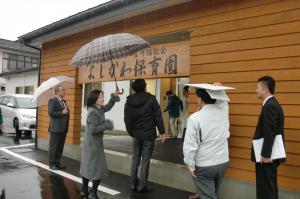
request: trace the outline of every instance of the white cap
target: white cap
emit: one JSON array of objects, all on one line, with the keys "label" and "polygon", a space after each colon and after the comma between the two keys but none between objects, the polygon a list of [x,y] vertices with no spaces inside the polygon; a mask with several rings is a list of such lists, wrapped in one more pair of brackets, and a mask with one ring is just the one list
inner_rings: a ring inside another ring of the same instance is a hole
[{"label": "white cap", "polygon": [[229,97],[226,94],[225,90],[235,89],[235,88],[224,86],[216,86],[212,84],[204,83],[200,83],[202,84],[185,84],[188,86],[201,89],[205,89],[212,99],[227,101],[230,101]]}]

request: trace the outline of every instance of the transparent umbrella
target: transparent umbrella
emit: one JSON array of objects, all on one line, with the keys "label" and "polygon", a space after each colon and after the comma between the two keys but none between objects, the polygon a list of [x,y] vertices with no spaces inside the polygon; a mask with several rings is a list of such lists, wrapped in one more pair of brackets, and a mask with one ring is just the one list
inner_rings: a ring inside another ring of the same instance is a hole
[{"label": "transparent umbrella", "polygon": [[54,93],[53,88],[54,88],[59,85],[63,85],[65,87],[70,87],[70,86],[75,84],[75,82],[73,78],[66,76],[55,76],[57,77],[53,77],[44,82],[38,87],[34,93],[32,101],[32,103],[35,103],[40,106],[41,105],[45,105],[49,102],[47,101],[54,96]]},{"label": "transparent umbrella", "polygon": [[[77,67],[86,66],[90,66],[96,63],[104,62],[110,60],[113,66],[113,59],[121,58],[122,57],[129,56],[141,50],[149,47],[149,43],[145,40],[135,35],[128,33],[120,33],[118,34],[109,35],[95,39],[89,43],[80,48],[70,62],[69,64]],[[117,90],[119,90],[117,83],[115,73],[114,78],[116,85]],[[121,95],[123,92],[123,88],[122,90]]]}]

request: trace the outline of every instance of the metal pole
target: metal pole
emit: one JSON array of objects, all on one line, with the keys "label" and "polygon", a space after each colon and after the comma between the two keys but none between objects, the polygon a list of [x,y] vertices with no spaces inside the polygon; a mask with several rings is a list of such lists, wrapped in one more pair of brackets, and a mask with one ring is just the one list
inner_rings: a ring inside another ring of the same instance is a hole
[{"label": "metal pole", "polygon": [[[38,87],[40,84],[40,75],[41,69],[40,71],[41,66],[42,50],[40,48],[33,46],[29,44],[24,41],[22,42],[27,46],[35,49],[39,51],[39,59],[38,74]],[[35,147],[33,148],[38,149],[37,131],[38,125],[38,118],[39,106],[37,106],[36,117],[36,125],[35,140]]]}]

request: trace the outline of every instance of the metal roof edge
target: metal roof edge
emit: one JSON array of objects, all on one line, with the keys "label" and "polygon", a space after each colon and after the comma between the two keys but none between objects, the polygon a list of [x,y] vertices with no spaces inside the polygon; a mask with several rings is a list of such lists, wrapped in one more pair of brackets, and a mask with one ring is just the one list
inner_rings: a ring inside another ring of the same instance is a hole
[{"label": "metal roof edge", "polygon": [[114,0],[89,9],[45,26],[33,31],[26,34],[20,36],[18,39],[23,42],[30,43],[36,46],[40,45],[45,42],[53,40],[80,32],[91,28],[91,24],[94,26],[99,26],[115,22],[116,21],[124,19],[124,17],[128,18],[156,10],[168,7],[187,2],[192,0],[125,0]]}]

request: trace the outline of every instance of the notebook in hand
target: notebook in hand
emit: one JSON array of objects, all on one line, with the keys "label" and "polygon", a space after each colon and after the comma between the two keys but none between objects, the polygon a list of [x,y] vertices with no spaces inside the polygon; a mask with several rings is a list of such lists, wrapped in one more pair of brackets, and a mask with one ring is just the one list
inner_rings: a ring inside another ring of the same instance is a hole
[{"label": "notebook in hand", "polygon": [[[284,158],[286,158],[286,154],[282,137],[282,135],[277,135],[275,138],[274,143],[272,149],[271,159],[274,160]],[[253,141],[253,145],[256,161],[257,162],[261,162],[261,153],[262,147],[264,140],[264,138],[260,138],[262,139],[254,140]]]}]

